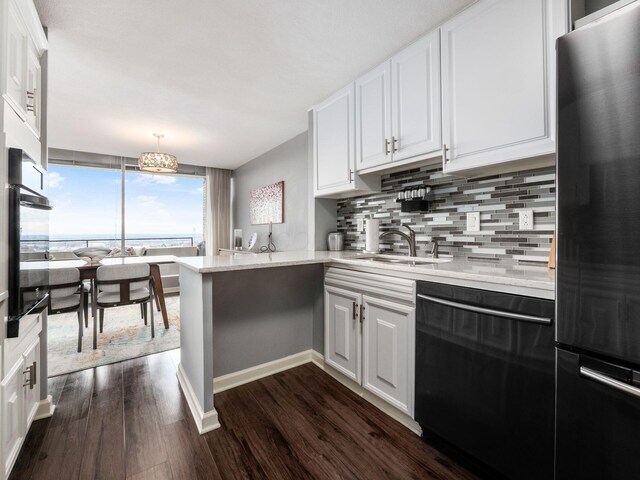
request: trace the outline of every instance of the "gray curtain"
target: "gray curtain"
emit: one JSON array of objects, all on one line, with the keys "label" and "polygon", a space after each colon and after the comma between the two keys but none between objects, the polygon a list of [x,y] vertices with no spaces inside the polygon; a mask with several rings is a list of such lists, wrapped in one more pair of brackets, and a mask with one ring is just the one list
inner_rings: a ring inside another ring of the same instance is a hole
[{"label": "gray curtain", "polygon": [[206,198],[205,231],[204,237],[206,244],[206,255],[217,255],[219,248],[230,248],[231,228],[231,177],[232,171],[228,170],[213,168],[206,168]]}]

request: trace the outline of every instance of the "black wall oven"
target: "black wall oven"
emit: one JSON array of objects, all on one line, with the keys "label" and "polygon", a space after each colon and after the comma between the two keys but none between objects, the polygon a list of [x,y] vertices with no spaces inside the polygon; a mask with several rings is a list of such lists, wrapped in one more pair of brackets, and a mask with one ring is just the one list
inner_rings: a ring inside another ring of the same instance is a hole
[{"label": "black wall oven", "polygon": [[8,223],[8,277],[9,285],[7,337],[14,338],[19,335],[19,320],[25,316],[38,314],[47,308],[49,295],[48,288],[48,269],[41,262],[47,260],[49,244],[49,212],[52,207],[44,194],[47,182],[45,170],[36,164],[36,162],[20,149],[10,148],[8,157],[9,180]]}]

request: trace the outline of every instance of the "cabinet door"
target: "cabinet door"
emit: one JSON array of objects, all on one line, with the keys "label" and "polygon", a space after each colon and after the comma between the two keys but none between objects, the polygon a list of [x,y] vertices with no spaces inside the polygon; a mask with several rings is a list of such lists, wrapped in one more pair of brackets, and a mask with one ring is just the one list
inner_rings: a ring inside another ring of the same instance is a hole
[{"label": "cabinet door", "polygon": [[24,379],[23,370],[23,363],[22,360],[15,364],[0,385],[1,395],[1,409],[2,423],[1,427],[2,433],[2,451],[3,465],[5,478],[7,478],[16,459],[20,449],[25,433],[25,427],[23,409],[24,396],[23,391],[23,383]]},{"label": "cabinet door", "polygon": [[39,382],[40,347],[40,341],[38,338],[27,350],[24,355],[24,370],[27,371],[27,369],[32,368],[33,372],[25,375],[24,380],[27,384],[29,380],[29,375],[33,375],[34,384],[32,389],[28,384],[24,388],[24,423],[26,429],[30,425],[37,411],[39,402]]},{"label": "cabinet door", "polygon": [[314,152],[316,184],[316,192],[332,192],[347,191],[354,188],[355,150],[354,132],[355,128],[354,105],[354,86],[352,84],[338,92],[314,109]]},{"label": "cabinet door", "polygon": [[444,169],[448,172],[494,165],[555,152],[555,39],[566,31],[566,4],[549,0],[485,0],[466,10],[442,27],[443,131],[444,143],[448,149]]},{"label": "cabinet door", "polygon": [[391,92],[391,63],[387,61],[362,77],[355,82],[356,107],[356,166],[358,170],[383,164],[391,161]]},{"label": "cabinet door", "polygon": [[391,59],[392,69],[392,106],[393,160],[395,161],[431,152],[440,150],[442,145],[441,124],[440,35],[439,31],[435,31],[417,41],[396,55]]},{"label": "cabinet door", "polygon": [[361,340],[361,331],[359,313],[359,308],[361,301],[361,295],[342,289],[326,286],[325,293],[325,361],[330,365],[351,379],[359,383],[361,378],[361,352],[360,348]]},{"label": "cabinet door", "polygon": [[27,122],[39,137],[40,130],[41,89],[41,68],[39,59],[36,53],[30,48],[27,58],[26,83],[26,118]]},{"label": "cabinet door", "polygon": [[374,298],[364,295],[363,300],[363,386],[370,391],[409,415],[413,417],[414,371],[415,355],[415,308],[384,300]]},{"label": "cabinet door", "polygon": [[26,56],[27,51],[28,39],[26,28],[23,24],[16,6],[13,2],[9,2],[8,11],[7,54],[6,58],[5,97],[8,102],[17,113],[24,118],[25,112],[26,93],[25,88]]}]

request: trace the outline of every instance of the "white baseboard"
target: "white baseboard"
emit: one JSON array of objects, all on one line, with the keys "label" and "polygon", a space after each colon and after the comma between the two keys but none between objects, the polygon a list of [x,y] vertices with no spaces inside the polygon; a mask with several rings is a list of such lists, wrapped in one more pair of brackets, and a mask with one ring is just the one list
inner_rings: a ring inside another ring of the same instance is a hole
[{"label": "white baseboard", "polygon": [[313,350],[308,350],[299,353],[252,367],[236,372],[214,378],[213,381],[213,388],[214,394],[272,375],[310,362],[312,361]]},{"label": "white baseboard", "polygon": [[38,420],[50,417],[52,416],[54,412],[56,407],[53,403],[51,394],[45,399],[40,401],[33,420]]},{"label": "white baseboard", "polygon": [[200,434],[208,432],[218,428],[221,426],[218,419],[218,414],[215,408],[209,412],[204,412],[197,398],[192,386],[187,377],[181,364],[178,366],[177,377],[182,390],[185,396],[193,418]]},{"label": "white baseboard", "polygon": [[324,356],[316,351],[312,351],[312,362],[331,376],[358,395],[363,398],[389,416],[400,423],[418,436],[422,436],[422,430],[419,424],[407,414],[401,411],[367,390],[359,384],[355,382],[324,362]]},{"label": "white baseboard", "polygon": [[317,366],[323,370],[325,370],[325,368],[324,355],[314,350],[312,350],[312,363],[313,363]]}]

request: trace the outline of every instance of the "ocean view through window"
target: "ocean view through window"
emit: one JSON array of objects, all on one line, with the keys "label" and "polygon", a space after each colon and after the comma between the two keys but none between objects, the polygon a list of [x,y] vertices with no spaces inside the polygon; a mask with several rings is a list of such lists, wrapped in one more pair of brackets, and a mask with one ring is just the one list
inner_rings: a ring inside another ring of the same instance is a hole
[{"label": "ocean view through window", "polygon": [[[121,246],[122,200],[122,175],[119,169],[55,165],[49,165],[49,197],[54,206],[50,220],[50,252],[55,259],[56,252],[69,252],[82,247],[100,247],[113,248]],[[125,247],[145,247],[150,248],[188,246],[197,246],[203,239],[203,213],[204,177],[192,176],[142,173],[127,169],[124,182],[125,202],[124,214],[125,226]]]}]

